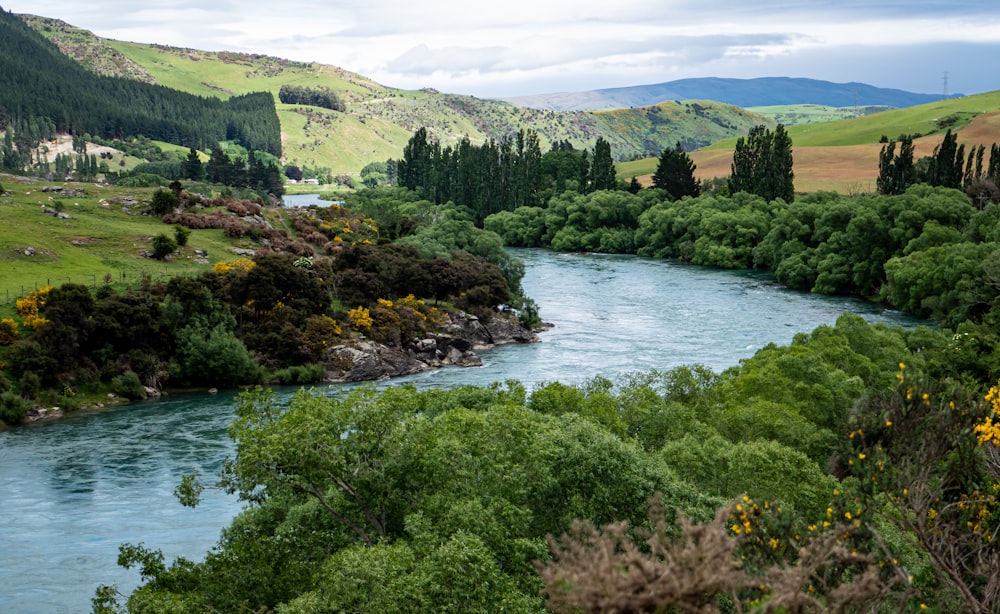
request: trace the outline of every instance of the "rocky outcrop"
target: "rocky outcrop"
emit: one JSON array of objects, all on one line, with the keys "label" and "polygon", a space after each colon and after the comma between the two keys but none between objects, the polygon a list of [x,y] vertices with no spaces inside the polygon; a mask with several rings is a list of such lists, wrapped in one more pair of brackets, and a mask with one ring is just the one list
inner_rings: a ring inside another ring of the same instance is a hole
[{"label": "rocky outcrop", "polygon": [[453,313],[441,332],[429,333],[403,347],[391,347],[363,338],[351,340],[327,350],[327,379],[332,382],[348,382],[376,380],[412,374],[450,365],[471,367],[482,365],[482,360],[476,352],[509,343],[530,343],[539,341],[536,333],[523,327],[512,312],[495,314],[486,324],[475,316],[463,313]]}]

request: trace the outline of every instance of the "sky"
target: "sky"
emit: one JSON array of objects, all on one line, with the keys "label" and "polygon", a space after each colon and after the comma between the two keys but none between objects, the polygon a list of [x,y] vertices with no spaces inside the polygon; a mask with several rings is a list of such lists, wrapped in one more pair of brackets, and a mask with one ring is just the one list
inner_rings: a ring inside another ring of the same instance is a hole
[{"label": "sky", "polygon": [[776,76],[815,78],[839,83],[854,82],[921,93],[970,94],[1000,89],[1000,1],[994,0],[508,0],[502,3],[467,0],[325,0],[321,1],[203,0],[90,0],[68,3],[63,0],[0,0],[3,10],[60,19],[106,38],[216,51],[258,53],[298,61],[331,64],[360,74],[384,85],[404,89],[426,88],[487,98],[643,85],[695,77],[750,78]]}]

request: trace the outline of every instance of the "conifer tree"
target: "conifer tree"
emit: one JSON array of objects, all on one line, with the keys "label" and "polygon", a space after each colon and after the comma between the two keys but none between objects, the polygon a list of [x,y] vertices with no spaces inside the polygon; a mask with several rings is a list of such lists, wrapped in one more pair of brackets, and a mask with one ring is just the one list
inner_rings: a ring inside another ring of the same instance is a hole
[{"label": "conifer tree", "polygon": [[877,188],[879,193],[887,195],[902,194],[912,185],[917,182],[917,172],[914,163],[914,148],[912,136],[902,135],[900,139],[900,149],[898,154],[895,153],[896,140],[891,141],[884,145],[880,153],[879,174],[877,181]]},{"label": "conifer tree", "polygon": [[590,178],[589,176],[591,191],[615,189],[617,183],[616,179],[614,163],[611,155],[610,144],[602,137],[598,137],[594,147],[593,161],[591,165]]},{"label": "conifer tree", "polygon": [[200,181],[204,179],[205,173],[201,160],[197,151],[192,146],[189,150],[183,169],[183,178],[195,181]]},{"label": "conifer tree", "polygon": [[769,201],[780,198],[790,203],[794,198],[794,181],[792,147],[792,141],[783,125],[779,124],[773,133],[762,125],[758,125],[750,130],[746,138],[740,137],[737,141],[732,163],[729,183],[730,193],[745,192],[758,195]]},{"label": "conifer tree", "polygon": [[679,200],[685,196],[697,197],[700,193],[700,181],[693,176],[696,166],[678,141],[673,149],[665,148],[660,157],[657,168],[652,179],[655,187],[666,190],[675,200]]}]

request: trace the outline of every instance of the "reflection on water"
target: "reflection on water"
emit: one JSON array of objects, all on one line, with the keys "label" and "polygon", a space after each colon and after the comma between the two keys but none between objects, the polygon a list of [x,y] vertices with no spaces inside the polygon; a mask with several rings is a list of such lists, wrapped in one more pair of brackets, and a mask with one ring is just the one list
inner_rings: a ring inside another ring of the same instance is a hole
[{"label": "reflection on water", "polygon": [[[126,541],[163,549],[168,561],[180,555],[199,561],[241,505],[234,498],[213,490],[206,491],[202,504],[193,510],[182,507],[171,494],[183,475],[193,471],[213,476],[232,447],[225,433],[232,416],[232,393],[213,396],[181,396],[98,412],[72,415],[60,421],[0,433],[0,612],[39,613],[87,611],[96,585],[117,583],[125,593],[137,584],[139,574],[116,567],[117,547]],[[540,250],[515,250],[526,263],[525,291],[537,301],[543,319],[556,325],[537,344],[504,346],[484,353],[481,368],[448,368],[399,379],[423,387],[486,383],[514,378],[531,388],[546,381],[579,383],[598,375],[610,376],[637,370],[662,369],[698,362],[718,371],[734,365],[768,343],[789,343],[795,333],[832,323],[846,310],[873,320],[914,326],[917,320],[860,301],[798,293],[781,288],[767,275],[751,272],[730,272],[625,256],[555,254]]]}]

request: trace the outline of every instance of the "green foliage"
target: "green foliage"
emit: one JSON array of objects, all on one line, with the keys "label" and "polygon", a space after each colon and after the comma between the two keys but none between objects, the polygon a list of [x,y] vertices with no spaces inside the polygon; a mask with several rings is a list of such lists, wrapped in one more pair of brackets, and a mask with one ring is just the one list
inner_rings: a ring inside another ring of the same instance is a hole
[{"label": "green foliage", "polygon": [[886,282],[881,295],[889,304],[912,313],[941,320],[952,326],[968,319],[979,319],[998,297],[998,289],[990,283],[992,273],[1000,264],[1000,245],[993,243],[979,243],[960,242],[931,247],[889,260],[886,264]]},{"label": "green foliage", "polygon": [[20,394],[7,390],[0,393],[0,421],[9,424],[18,424],[25,418],[30,407],[30,405]]},{"label": "green foliage", "polygon": [[237,384],[257,381],[260,368],[241,340],[220,324],[211,328],[195,325],[189,325],[175,331],[176,351],[170,363],[170,374],[172,379],[181,384],[233,387]]},{"label": "green foliage", "polygon": [[589,178],[589,191],[610,190],[614,190],[617,186],[617,182],[613,160],[611,154],[610,144],[602,137],[598,137],[593,150],[593,160],[591,164]]},{"label": "green foliage", "polygon": [[450,201],[469,208],[474,214],[474,220],[479,223],[490,214],[503,210],[511,210],[521,206],[540,206],[543,177],[542,155],[537,132],[522,130],[496,141],[490,139],[482,146],[473,146],[466,136],[455,147],[442,145],[429,139],[426,128],[420,128],[410,139],[397,166],[399,185],[418,192],[436,204]]},{"label": "green foliage", "polygon": [[729,185],[731,194],[742,191],[758,195],[769,201],[780,198],[789,204],[794,198],[792,152],[792,142],[783,125],[778,124],[773,132],[761,124],[751,129],[747,137],[740,137],[736,142]]},{"label": "green foliage", "polygon": [[187,245],[191,230],[179,225],[174,227],[174,240],[178,246],[182,247]]},{"label": "green foliage", "polygon": [[896,141],[889,141],[881,150],[879,160],[879,175],[877,181],[877,186],[879,193],[888,195],[904,193],[909,187],[917,181],[917,174],[914,162],[914,148],[912,136],[907,135],[900,135],[900,153],[895,153]]},{"label": "green foliage", "polygon": [[137,374],[132,371],[126,371],[126,372],[113,378],[111,382],[112,391],[119,396],[132,400],[138,400],[146,397],[146,392],[144,387]]},{"label": "green foliage", "polygon": [[665,148],[659,159],[657,167],[652,177],[653,183],[656,188],[662,189],[669,193],[674,200],[679,200],[686,196],[697,197],[700,193],[700,182],[693,176],[696,167],[679,142],[673,149]]},{"label": "green foliage", "polygon": [[281,102],[287,104],[298,104],[315,106],[342,112],[346,110],[346,106],[340,97],[335,93],[326,87],[313,88],[286,84],[279,89],[278,97]]},{"label": "green foliage", "polygon": [[841,469],[858,480],[858,501],[892,530],[902,532],[932,570],[932,577],[915,586],[921,601],[935,604],[943,610],[978,612],[995,611],[1000,604],[996,590],[996,566],[1000,558],[1000,545],[995,541],[1000,483],[997,467],[999,434],[993,425],[1000,403],[996,385],[984,397],[982,387],[970,388],[945,380],[933,381],[907,364],[900,363],[897,388],[869,396],[855,414],[840,457]]},{"label": "green foliage", "polygon": [[154,214],[161,216],[174,210],[179,204],[179,199],[177,195],[170,191],[161,189],[155,191],[150,201],[150,207]]},{"label": "green foliage", "polygon": [[178,246],[177,240],[161,233],[152,239],[152,256],[159,260],[164,260],[176,250]]}]

